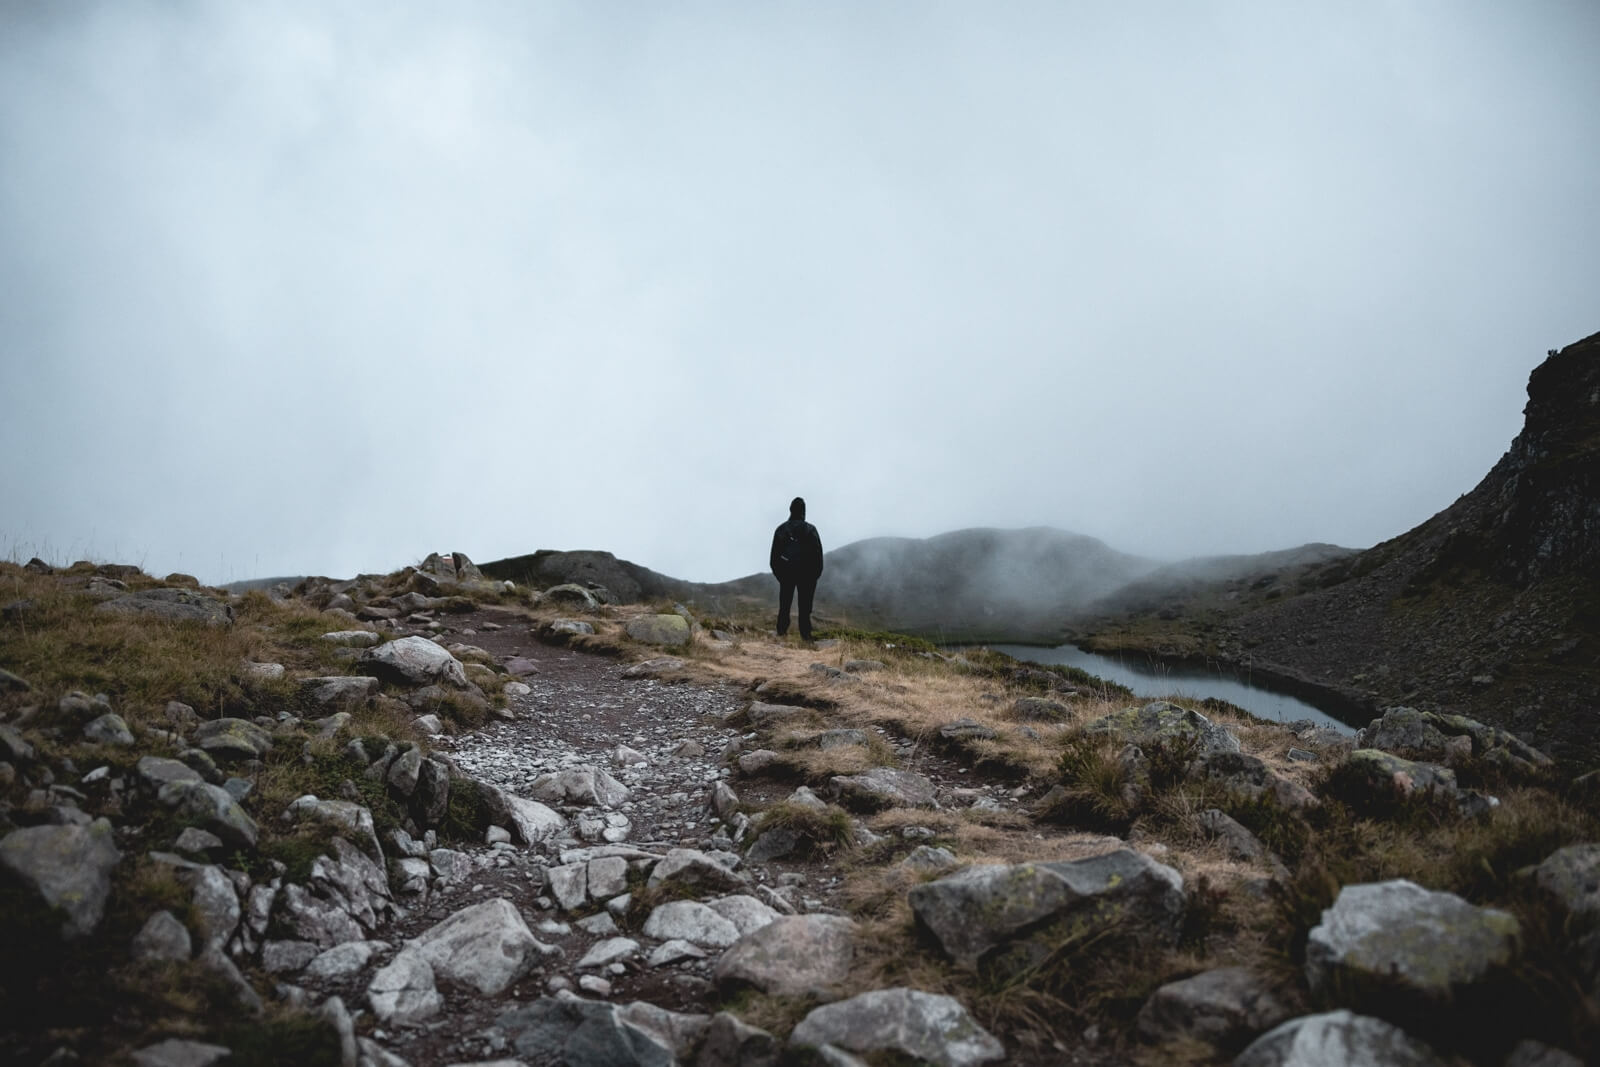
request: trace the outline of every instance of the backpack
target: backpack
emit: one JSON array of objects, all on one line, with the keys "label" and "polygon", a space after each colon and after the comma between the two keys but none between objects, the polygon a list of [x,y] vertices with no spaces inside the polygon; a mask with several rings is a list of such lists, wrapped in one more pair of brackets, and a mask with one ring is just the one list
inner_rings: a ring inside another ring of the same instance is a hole
[{"label": "backpack", "polygon": [[804,526],[790,521],[782,526],[778,555],[779,563],[792,571],[798,568],[805,558],[806,553],[803,535]]}]

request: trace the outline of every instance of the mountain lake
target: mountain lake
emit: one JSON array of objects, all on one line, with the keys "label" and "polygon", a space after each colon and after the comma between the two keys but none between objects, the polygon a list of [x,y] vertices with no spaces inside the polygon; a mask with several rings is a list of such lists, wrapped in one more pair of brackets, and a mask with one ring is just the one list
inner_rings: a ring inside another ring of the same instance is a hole
[{"label": "mountain lake", "polygon": [[1350,735],[1355,728],[1302,699],[1250,681],[1230,671],[1173,667],[1147,657],[1133,655],[1109,656],[1066,645],[1051,648],[1020,645],[990,645],[995,650],[1021,660],[1046,665],[1065,665],[1080,669],[1107,681],[1126,686],[1139,696],[1150,699],[1177,697],[1196,699],[1215,698],[1236,705],[1261,718],[1282,723],[1305,719]]}]

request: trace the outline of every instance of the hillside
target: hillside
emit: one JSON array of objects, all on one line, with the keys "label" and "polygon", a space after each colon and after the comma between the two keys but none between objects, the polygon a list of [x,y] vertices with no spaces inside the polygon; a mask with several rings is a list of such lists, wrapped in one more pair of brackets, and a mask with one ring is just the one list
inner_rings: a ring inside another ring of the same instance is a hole
[{"label": "hillside", "polygon": [[1278,587],[1220,603],[1216,584],[1188,591],[1160,617],[1141,615],[1151,604],[1130,605],[1093,625],[1093,645],[1207,655],[1304,679],[1372,708],[1394,703],[1461,712],[1523,733],[1556,752],[1589,758],[1600,748],[1600,585],[1600,338],[1599,333],[1551,354],[1530,374],[1524,428],[1498,463],[1473,490],[1415,529],[1358,554],[1299,571]]}]

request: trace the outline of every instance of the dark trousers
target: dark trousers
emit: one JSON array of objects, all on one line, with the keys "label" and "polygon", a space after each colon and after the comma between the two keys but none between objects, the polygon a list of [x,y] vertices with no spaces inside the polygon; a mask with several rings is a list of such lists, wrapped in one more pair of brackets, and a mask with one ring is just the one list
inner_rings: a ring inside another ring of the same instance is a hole
[{"label": "dark trousers", "polygon": [[776,631],[779,636],[785,636],[789,630],[791,604],[798,590],[799,633],[803,639],[810,640],[812,636],[811,612],[817,577],[794,579],[780,579],[779,604]]}]

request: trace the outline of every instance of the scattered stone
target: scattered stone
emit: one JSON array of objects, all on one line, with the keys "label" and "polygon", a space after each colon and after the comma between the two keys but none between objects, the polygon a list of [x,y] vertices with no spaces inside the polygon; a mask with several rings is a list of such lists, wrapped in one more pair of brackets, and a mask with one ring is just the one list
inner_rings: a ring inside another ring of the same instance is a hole
[{"label": "scattered stone", "polygon": [[1156,701],[1137,708],[1126,708],[1088,723],[1084,728],[1087,733],[1109,733],[1143,748],[1180,743],[1194,743],[1198,753],[1240,751],[1240,744],[1235,736],[1199,713],[1165,701]]},{"label": "scattered stone", "polygon": [[822,914],[784,916],[728,943],[732,946],[719,958],[712,974],[719,986],[732,989],[748,985],[772,995],[829,997],[835,995],[848,976],[853,962],[855,924],[846,918]]},{"label": "scattered stone", "polygon": [[747,776],[758,776],[778,761],[779,757],[775,751],[764,749],[760,749],[739,755],[736,762],[741,773]]},{"label": "scattered stone", "polygon": [[604,997],[610,995],[613,987],[610,981],[595,975],[581,975],[577,983],[579,989],[592,995]]},{"label": "scattered stone", "polygon": [[174,810],[175,816],[214,834],[225,844],[235,847],[254,849],[259,835],[259,827],[224,788],[204,782],[177,780],[162,786],[158,794],[159,802]]},{"label": "scattered stone", "polygon": [[375,862],[383,863],[385,858],[378,840],[370,809],[352,802],[339,800],[324,800],[309,794],[298,798],[289,805],[285,813],[299,820],[309,819],[348,834],[360,849]]},{"label": "scattered stone", "polygon": [[1519,949],[1520,929],[1516,918],[1503,911],[1477,907],[1451,893],[1430,891],[1404,879],[1346,886],[1309,934],[1306,947],[1306,975],[1313,997],[1338,990],[1343,1001],[1358,1006],[1369,1000],[1389,1004],[1400,994],[1436,1009],[1450,1009],[1461,995],[1482,988],[1511,964]]},{"label": "scattered stone", "polygon": [[545,804],[509,793],[481,782],[479,786],[490,820],[513,831],[521,842],[530,846],[538,844],[565,831],[567,821]]},{"label": "scattered stone", "polygon": [[1065,920],[1129,936],[1175,940],[1185,902],[1182,879],[1178,872],[1134,850],[1125,848],[1088,859],[1013,865],[979,865],[911,889],[907,896],[919,927],[931,935],[951,958],[968,969],[993,962],[1006,971],[1040,962],[1050,950],[1042,935]]},{"label": "scattered stone", "polygon": [[261,960],[263,969],[270,973],[297,973],[303,969],[322,952],[318,944],[306,941],[287,940],[285,941],[267,941],[262,945]]},{"label": "scattered stone", "polygon": [[646,884],[652,888],[669,885],[701,892],[723,892],[739,890],[749,885],[749,878],[729,869],[699,850],[676,848],[668,851],[667,855],[655,865]]},{"label": "scattered stone", "polygon": [[246,683],[254,683],[276,681],[281,680],[286,674],[284,665],[277,663],[262,663],[246,661],[240,664],[240,671],[241,679]]},{"label": "scattered stone", "polygon": [[878,810],[891,807],[938,808],[934,784],[928,777],[913,772],[877,766],[859,775],[835,776],[829,781],[841,803],[855,810]]},{"label": "scattered stone", "polygon": [[180,961],[189,959],[193,949],[191,938],[187,929],[170,911],[162,910],[152,914],[135,936],[131,945],[131,955],[135,960]]},{"label": "scattered stone", "polygon": [[747,1024],[726,1011],[713,1015],[695,1063],[697,1067],[776,1067],[780,1051],[777,1041],[769,1032]]},{"label": "scattered stone", "polygon": [[352,630],[336,631],[323,634],[321,639],[335,645],[363,649],[375,647],[382,639],[379,634],[369,630]]},{"label": "scattered stone", "polygon": [[92,742],[125,747],[135,743],[135,739],[125,720],[120,716],[113,713],[108,713],[97,717],[85,726],[83,732],[86,739]]},{"label": "scattered stone", "polygon": [[199,773],[185,763],[176,760],[153,756],[142,756],[136,764],[136,772],[141,780],[153,789],[159,791],[162,786],[172,782],[201,782],[202,778]]},{"label": "scattered stone", "polygon": [[625,669],[622,673],[622,677],[629,679],[654,678],[684,669],[684,660],[674,657],[657,657],[637,663]]},{"label": "scattered stone", "polygon": [[306,977],[332,981],[351,978],[367,966],[375,955],[388,947],[385,943],[374,941],[354,941],[338,945],[319,954],[306,965],[304,971]]},{"label": "scattered stone", "polygon": [[728,821],[735,815],[739,813],[740,799],[735,791],[725,782],[720,780],[713,785],[710,800],[710,808],[719,820]]},{"label": "scattered stone", "polygon": [[586,863],[573,863],[550,868],[546,875],[547,888],[558,904],[564,910],[573,910],[584,905],[588,899],[587,886],[588,867]]},{"label": "scattered stone", "polygon": [[111,823],[102,817],[87,825],[42,825],[15,830],[0,839],[0,867],[10,872],[27,891],[43,904],[60,910],[65,919],[60,932],[68,940],[91,934],[101,921],[111,887],[111,872],[122,856],[115,846]]},{"label": "scattered stone", "polygon": [[643,928],[643,935],[661,941],[684,940],[703,947],[725,948],[734,945],[740,938],[738,927],[705,904],[690,900],[677,900],[659,905],[652,911]]},{"label": "scattered stone", "polygon": [[735,894],[710,901],[708,906],[734,924],[741,936],[747,935],[779,918],[779,912],[748,894]]},{"label": "scattered stone", "polygon": [[412,721],[412,727],[424,734],[431,736],[438,736],[445,732],[444,724],[438,715],[429,713],[419,716]]},{"label": "scattered stone", "polygon": [[687,940],[675,939],[665,942],[652,951],[647,960],[649,967],[656,968],[689,959],[705,959],[708,953]]},{"label": "scattered stone", "polygon": [[748,850],[747,857],[751,863],[764,863],[790,855],[800,847],[801,837],[796,831],[784,826],[776,826],[762,831]]},{"label": "scattered stone", "polygon": [[[534,1063],[560,1063],[568,1067],[669,1067],[679,1059],[673,1040],[651,1027],[643,1026],[617,1006],[565,994],[554,997],[546,997],[499,1015],[494,1026],[505,1034],[518,1054]],[[591,976],[584,976],[592,987],[604,981]]]},{"label": "scattered stone", "polygon": [[1243,862],[1266,862],[1277,865],[1276,860],[1257,837],[1241,824],[1219,809],[1212,808],[1201,812],[1197,820],[1202,828],[1220,842],[1224,850],[1231,858]]},{"label": "scattered stone", "polygon": [[995,730],[971,718],[960,718],[941,726],[939,730],[940,737],[947,741],[987,740],[999,737]]},{"label": "scattered stone", "polygon": [[304,679],[300,684],[301,692],[311,701],[321,706],[341,707],[360,703],[378,694],[380,687],[378,678],[365,676],[324,676]]},{"label": "scattered stone", "polygon": [[367,650],[357,661],[359,668],[381,679],[404,685],[420,686],[436,684],[459,690],[468,689],[468,682],[463,664],[440,645],[424,637],[412,636],[394,640]]},{"label": "scattered stone", "polygon": [[593,635],[595,631],[593,625],[585,621],[570,619],[555,619],[545,627],[544,633],[553,636],[562,636],[567,637]]},{"label": "scattered stone", "polygon": [[602,968],[637,956],[641,947],[637,941],[624,937],[613,937],[596,942],[575,966],[579,970]]},{"label": "scattered stone", "polygon": [[236,718],[223,718],[201,723],[195,730],[194,745],[215,759],[227,761],[261,759],[271,752],[273,745],[271,737],[263,728],[248,720]]},{"label": "scattered stone", "polygon": [[1253,1041],[1233,1062],[1233,1067],[1341,1067],[1358,1064],[1382,1065],[1386,1067],[1447,1067],[1447,1062],[1435,1053],[1431,1047],[1381,1019],[1340,1011],[1301,1017],[1282,1024]]},{"label": "scattered stone", "polygon": [[956,998],[901,988],[872,991],[812,1010],[792,1031],[789,1045],[801,1047],[830,1045],[854,1052],[898,1054],[941,1067],[962,1067],[1003,1059],[1006,1053],[1001,1043],[976,1023]]},{"label": "scattered stone", "polygon": [[631,620],[625,625],[625,631],[630,638],[641,643],[668,646],[688,645],[693,635],[689,622],[680,616],[674,614],[642,615]]},{"label": "scattered stone", "polygon": [[171,1038],[133,1052],[131,1058],[136,1067],[209,1067],[232,1057],[232,1051],[226,1047],[196,1041]]},{"label": "scattered stone", "polygon": [[954,854],[945,848],[919,845],[901,861],[901,865],[913,870],[923,872],[935,872],[948,870],[959,865],[959,861]]},{"label": "scattered stone", "polygon": [[1270,981],[1246,968],[1227,966],[1161,986],[1144,1004],[1136,1020],[1140,1036],[1151,1042],[1200,1040],[1224,1052],[1233,1052],[1263,1032],[1294,1016],[1294,1006],[1284,997],[1281,983]]},{"label": "scattered stone", "polygon": [[104,613],[131,615],[144,615],[177,622],[196,622],[217,626],[229,626],[233,620],[232,608],[221,600],[186,589],[158,588],[120,596],[96,605],[95,610]]},{"label": "scattered stone", "polygon": [[531,784],[529,791],[540,800],[550,803],[590,805],[606,808],[615,808],[625,802],[630,795],[629,790],[603,769],[592,766],[575,766],[558,772],[542,775]]},{"label": "scattered stone", "polygon": [[379,1022],[384,1024],[407,1025],[422,1022],[439,1013],[443,1007],[443,999],[435,988],[433,970],[421,953],[409,948],[400,952],[393,960],[374,975],[367,989],[368,1000]]},{"label": "scattered stone", "polygon": [[1009,710],[1012,719],[1025,722],[1066,722],[1071,716],[1071,708],[1063,702],[1043,697],[1030,696],[1017,699]]},{"label": "scattered stone", "polygon": [[485,995],[498,995],[528,971],[539,956],[556,953],[556,949],[535,939],[515,906],[506,899],[496,898],[462,909],[409,942],[407,949],[425,959],[439,979],[475,990]]},{"label": "scattered stone", "polygon": [[1203,754],[1194,764],[1192,774],[1220,783],[1231,791],[1254,800],[1264,795],[1270,796],[1281,806],[1294,812],[1314,807],[1319,803],[1314,795],[1302,786],[1271,771],[1261,759],[1241,752],[1217,751]]}]

